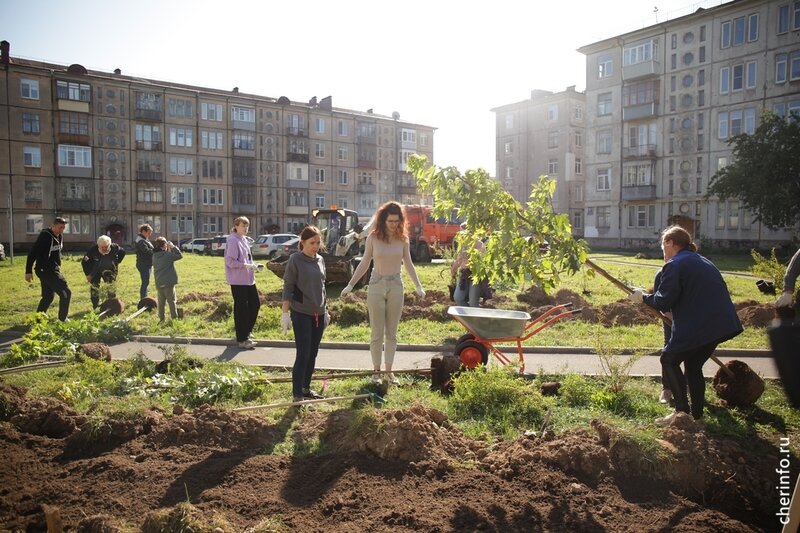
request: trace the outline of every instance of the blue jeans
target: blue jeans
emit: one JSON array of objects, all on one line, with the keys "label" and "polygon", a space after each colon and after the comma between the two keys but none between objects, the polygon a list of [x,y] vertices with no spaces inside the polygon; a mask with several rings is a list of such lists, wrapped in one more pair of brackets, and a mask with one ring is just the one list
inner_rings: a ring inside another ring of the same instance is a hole
[{"label": "blue jeans", "polygon": [[292,392],[294,397],[302,397],[304,389],[310,389],[311,378],[315,368],[315,363],[320,343],[325,327],[324,314],[318,315],[308,315],[291,310],[291,317],[296,346],[296,358],[292,370]]},{"label": "blue jeans", "polygon": [[150,280],[151,271],[151,267],[136,266],[140,274],[141,280],[140,295],[140,299],[147,297],[149,284]]}]

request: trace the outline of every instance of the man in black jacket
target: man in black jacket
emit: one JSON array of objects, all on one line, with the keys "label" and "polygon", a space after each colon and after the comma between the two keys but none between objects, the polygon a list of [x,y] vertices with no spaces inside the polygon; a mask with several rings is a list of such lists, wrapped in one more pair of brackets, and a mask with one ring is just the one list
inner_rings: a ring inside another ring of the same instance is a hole
[{"label": "man in black jacket", "polygon": [[37,308],[37,312],[46,312],[54,299],[55,294],[59,294],[59,320],[66,321],[70,305],[71,293],[66,280],[60,270],[61,262],[61,254],[63,246],[63,234],[66,224],[66,220],[60,217],[56,217],[51,227],[41,231],[37,240],[27,256],[25,279],[28,283],[32,282],[34,270],[41,283],[41,299]]},{"label": "man in black jacket", "polygon": [[108,295],[109,299],[116,297],[114,284],[118,271],[118,265],[123,259],[126,251],[116,244],[112,244],[110,237],[103,235],[97,239],[97,243],[87,253],[82,260],[82,265],[87,281],[91,284],[90,291],[90,298],[94,309],[99,306],[100,294],[100,282],[104,281],[109,284]]},{"label": "man in black jacket", "polygon": [[154,252],[154,247],[149,239],[152,234],[152,227],[148,224],[142,224],[139,229],[139,233],[136,238],[135,242],[136,258],[136,266],[141,278],[140,299],[147,297]]}]

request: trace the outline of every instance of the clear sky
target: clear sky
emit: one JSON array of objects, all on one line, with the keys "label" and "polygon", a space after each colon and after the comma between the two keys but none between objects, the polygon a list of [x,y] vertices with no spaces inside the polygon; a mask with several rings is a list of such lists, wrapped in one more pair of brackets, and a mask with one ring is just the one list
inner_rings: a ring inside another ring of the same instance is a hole
[{"label": "clear sky", "polygon": [[472,0],[410,0],[390,2],[379,0],[241,0],[230,2],[203,0],[0,0],[0,39],[10,41],[12,56],[83,66],[109,72],[119,67],[124,74],[227,90],[238,87],[242,92],[301,101],[333,95],[333,106],[390,115],[397,110],[402,119],[439,128],[434,136],[435,164],[456,166],[463,170],[480,166],[495,174],[494,115],[489,109],[529,98],[531,89],[560,91],[573,84],[580,91],[585,88],[585,57],[576,51],[577,47],[723,3],[719,0],[605,0],[496,0],[478,3]]}]

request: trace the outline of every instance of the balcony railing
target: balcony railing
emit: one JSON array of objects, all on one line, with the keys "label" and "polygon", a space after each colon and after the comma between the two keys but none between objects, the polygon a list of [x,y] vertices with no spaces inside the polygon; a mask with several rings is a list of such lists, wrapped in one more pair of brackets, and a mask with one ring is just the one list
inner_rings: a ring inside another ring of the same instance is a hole
[{"label": "balcony railing", "polygon": [[622,69],[622,76],[624,80],[628,80],[650,76],[656,76],[662,74],[661,62],[654,60],[645,61],[631,65],[623,66]]},{"label": "balcony railing", "polygon": [[308,132],[307,128],[293,127],[286,127],[286,134],[288,135],[306,137],[308,136]]},{"label": "balcony railing", "polygon": [[357,191],[366,193],[371,192],[375,192],[376,190],[376,185],[373,183],[358,183],[357,186]]},{"label": "balcony railing", "polygon": [[233,185],[257,185],[257,178],[254,176],[241,176],[233,175]]},{"label": "balcony railing", "polygon": [[357,143],[362,144],[377,145],[377,136],[375,135],[358,135],[357,138]]},{"label": "balcony railing", "polygon": [[368,159],[359,159],[358,162],[358,167],[363,168],[375,169],[377,168],[377,164],[375,160],[373,158],[372,160]]},{"label": "balcony railing", "polygon": [[163,111],[159,110],[149,109],[136,109],[134,115],[136,119],[162,121],[163,115]]},{"label": "balcony railing", "polygon": [[136,179],[142,181],[163,181],[163,176],[164,176],[163,172],[151,171],[143,171],[137,170],[136,175]]},{"label": "balcony railing", "polygon": [[136,211],[149,212],[161,212],[164,207],[163,201],[138,201],[135,203],[136,207]]},{"label": "balcony railing", "polygon": [[241,213],[256,214],[256,203],[249,204],[251,203],[233,203],[233,210],[237,213]]},{"label": "balcony railing", "polygon": [[301,153],[287,152],[287,161],[290,162],[309,163],[309,155],[306,153]]},{"label": "balcony railing", "polygon": [[137,140],[135,144],[136,145],[136,149],[140,150],[153,151],[162,151],[162,143],[157,141],[156,142],[150,141],[139,141]]},{"label": "balcony railing", "polygon": [[402,183],[397,183],[397,194],[404,194],[413,195],[417,193],[416,185],[412,184]]},{"label": "balcony railing", "polygon": [[623,120],[635,120],[644,118],[655,117],[658,113],[658,102],[652,102],[648,103],[623,107],[622,111],[623,115]]},{"label": "balcony railing", "polygon": [[655,158],[657,151],[657,145],[651,144],[644,145],[640,145],[627,147],[623,147],[623,158]]},{"label": "balcony railing", "polygon": [[631,201],[640,200],[647,200],[656,199],[656,185],[633,185],[629,186],[625,185],[622,188],[622,199]]},{"label": "balcony railing", "polygon": [[59,144],[66,144],[88,146],[90,143],[90,138],[88,134],[64,133],[59,132],[58,135],[58,140]]},{"label": "balcony railing", "polygon": [[79,199],[73,198],[61,198],[61,205],[62,209],[69,210],[81,210],[90,211],[92,208],[92,202],[90,198]]}]

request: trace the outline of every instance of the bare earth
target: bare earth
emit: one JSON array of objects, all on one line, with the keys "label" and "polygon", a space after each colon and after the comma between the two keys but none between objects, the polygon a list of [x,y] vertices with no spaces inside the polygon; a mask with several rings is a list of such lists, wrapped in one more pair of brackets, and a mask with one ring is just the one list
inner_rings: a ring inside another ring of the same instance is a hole
[{"label": "bare earth", "polygon": [[[283,524],[287,531],[353,532],[368,531],[660,531],[733,532],[778,530],[775,468],[779,461],[777,453],[749,450],[746,443],[712,439],[689,419],[679,418],[675,426],[666,429],[662,443],[670,459],[655,463],[643,457],[634,445],[597,420],[587,429],[556,437],[536,435],[490,446],[469,439],[448,423],[444,414],[417,405],[405,410],[377,410],[377,424],[350,408],[329,412],[289,409],[277,424],[266,423],[262,418],[211,408],[165,413],[158,411],[108,421],[90,432],[86,419],[55,399],[28,399],[24,390],[0,385],[0,530],[47,531],[42,503],[56,508],[67,530],[110,532],[119,527],[147,531],[166,531],[166,515],[190,502],[197,519],[206,524],[223,523],[217,531],[270,531],[264,524]],[[294,437],[300,444],[321,441],[326,452],[302,458],[271,454],[296,422]]]}]

